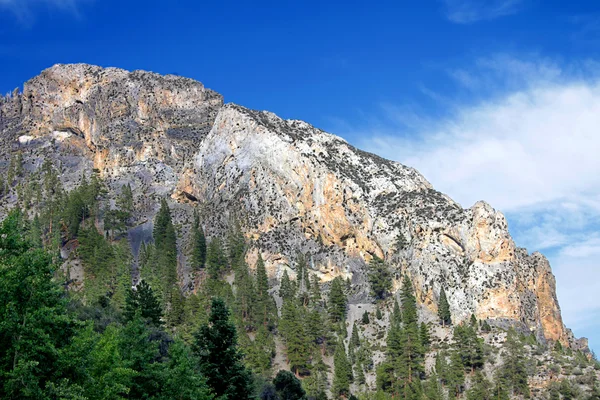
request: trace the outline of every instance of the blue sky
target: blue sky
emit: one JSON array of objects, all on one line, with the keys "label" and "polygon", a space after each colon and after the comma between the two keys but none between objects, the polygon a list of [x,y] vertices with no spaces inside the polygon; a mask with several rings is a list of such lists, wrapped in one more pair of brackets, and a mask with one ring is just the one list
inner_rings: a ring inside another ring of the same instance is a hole
[{"label": "blue sky", "polygon": [[505,213],[517,244],[547,254],[557,278],[558,292],[565,322],[579,336],[589,336],[591,346],[600,352],[600,175],[600,5],[597,1],[529,0],[475,0],[365,1],[241,2],[69,0],[0,0],[0,92],[6,93],[55,63],[80,62],[177,74],[195,78],[224,95],[226,101],[275,112],[285,118],[302,119],[343,137],[355,145],[418,168],[434,185],[467,207],[482,198]]}]

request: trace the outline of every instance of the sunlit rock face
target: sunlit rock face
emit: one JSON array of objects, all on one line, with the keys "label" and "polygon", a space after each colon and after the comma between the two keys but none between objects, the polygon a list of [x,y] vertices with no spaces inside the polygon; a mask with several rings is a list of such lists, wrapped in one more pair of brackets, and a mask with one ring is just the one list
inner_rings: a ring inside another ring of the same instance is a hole
[{"label": "sunlit rock face", "polygon": [[[515,246],[503,215],[483,201],[466,210],[445,195],[436,191],[417,170],[353,148],[344,140],[296,120],[284,120],[271,113],[250,110],[234,104],[223,105],[223,97],[193,79],[79,64],[54,66],[26,83],[22,91],[0,99],[1,168],[5,170],[12,154],[21,150],[27,171],[35,171],[47,157],[60,169],[65,186],[70,189],[82,175],[96,169],[105,180],[114,198],[123,184],[131,183],[136,199],[136,224],[129,235],[135,255],[140,242],[151,238],[152,222],[160,197],[169,198],[180,233],[180,283],[193,291],[186,259],[187,236],[193,209],[199,210],[208,236],[224,235],[232,219],[238,220],[250,244],[247,260],[252,267],[260,251],[272,278],[277,280],[286,268],[293,277],[297,253],[305,253],[314,272],[325,282],[339,276],[352,280],[351,302],[358,304],[371,302],[367,277],[369,260],[374,256],[385,258],[393,269],[395,291],[404,272],[413,279],[423,319],[434,318],[441,287],[446,290],[455,322],[469,318],[471,314],[499,325],[513,325],[535,332],[539,338],[574,343],[571,333],[563,325],[555,291],[555,281],[546,258]],[[399,233],[406,239],[407,245],[399,250],[395,243]],[[3,201],[7,207],[16,200],[8,196]]]}]

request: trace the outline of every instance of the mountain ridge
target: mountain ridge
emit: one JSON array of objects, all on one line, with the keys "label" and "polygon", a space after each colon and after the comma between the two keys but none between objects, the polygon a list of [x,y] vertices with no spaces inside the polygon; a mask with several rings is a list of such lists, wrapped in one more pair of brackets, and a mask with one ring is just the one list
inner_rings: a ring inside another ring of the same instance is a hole
[{"label": "mountain ridge", "polygon": [[[136,225],[128,234],[133,245],[149,240],[156,206],[150,199],[168,196],[174,208],[174,219],[183,224],[195,209],[201,209],[208,237],[222,235],[231,217],[239,218],[245,235],[253,244],[247,260],[253,266],[260,251],[271,277],[278,280],[285,270],[293,274],[297,251],[310,255],[312,268],[324,283],[339,275],[352,280],[352,301],[356,304],[370,303],[367,274],[369,260],[375,255],[389,261],[395,273],[394,288],[399,288],[399,276],[407,272],[413,279],[422,319],[433,320],[441,287],[446,287],[453,317],[460,322],[472,315],[499,325],[514,325],[535,333],[539,340],[558,341],[569,347],[587,349],[586,340],[577,340],[563,324],[550,265],[543,255],[516,247],[510,235],[504,216],[483,201],[465,209],[436,189],[415,169],[360,150],[338,137],[298,120],[284,120],[270,112],[250,110],[232,103],[225,104],[222,96],[190,78],[78,64],[57,64],[24,84],[22,91],[3,98],[0,104],[0,145],[4,150],[0,169],[7,169],[11,152],[23,152],[26,168],[34,172],[47,156],[60,167],[65,188],[72,187],[81,175],[96,169],[107,182],[112,196],[124,182],[131,183],[136,197]],[[187,257],[180,251],[179,280],[184,287],[193,290]],[[395,249],[394,244],[400,233],[408,243],[405,249]],[[189,233],[183,227],[179,245],[183,251]],[[16,195],[3,199],[5,206],[17,203]]]}]

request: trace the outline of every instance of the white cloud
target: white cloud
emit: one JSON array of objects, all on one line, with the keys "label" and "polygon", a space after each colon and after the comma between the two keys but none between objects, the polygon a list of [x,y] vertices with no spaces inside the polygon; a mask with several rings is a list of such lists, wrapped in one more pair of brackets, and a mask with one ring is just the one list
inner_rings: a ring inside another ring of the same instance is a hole
[{"label": "white cloud", "polygon": [[489,20],[514,14],[521,10],[524,4],[524,0],[443,0],[446,10],[446,17],[453,22],[463,24],[467,24],[485,20]]},{"label": "white cloud", "polygon": [[[449,74],[471,98],[480,99],[492,93],[486,100],[466,103],[458,99],[448,110],[451,115],[439,121],[405,113],[407,109],[414,110],[418,107],[382,107],[378,114],[377,124],[365,126],[358,131],[339,132],[359,138],[358,146],[416,168],[439,190],[446,193],[467,208],[481,198],[507,214],[511,230],[519,246],[527,246],[530,251],[545,250],[557,276],[558,292],[565,321],[576,329],[589,315],[600,312],[600,265],[600,80],[595,68],[597,63],[589,61],[567,66],[541,59],[519,60],[504,55],[479,60],[456,76]],[[400,123],[407,114],[410,123]]]},{"label": "white cloud", "polygon": [[36,13],[42,9],[47,10],[59,10],[63,12],[67,12],[79,18],[79,5],[90,0],[0,0],[0,12],[8,12],[14,15],[18,22],[23,25],[28,26],[32,25],[35,20]]}]

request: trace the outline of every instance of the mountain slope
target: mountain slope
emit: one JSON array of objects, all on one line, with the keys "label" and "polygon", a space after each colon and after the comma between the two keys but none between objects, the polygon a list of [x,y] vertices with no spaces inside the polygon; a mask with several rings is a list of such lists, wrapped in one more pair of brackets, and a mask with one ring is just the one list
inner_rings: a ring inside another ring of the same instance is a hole
[{"label": "mountain slope", "polygon": [[[434,189],[416,170],[354,148],[339,137],[325,133],[301,121],[283,120],[271,113],[254,111],[232,104],[223,105],[222,97],[195,81],[181,77],[76,64],[55,66],[24,84],[23,93],[16,92],[0,101],[0,124],[3,171],[8,168],[12,154],[22,153],[26,171],[36,171],[47,157],[59,168],[65,187],[72,188],[84,172],[99,170],[113,198],[124,183],[131,183],[136,199],[135,227],[129,233],[135,255],[141,241],[149,241],[158,198],[169,196],[175,220],[183,226],[179,240],[180,281],[187,289],[194,290],[186,255],[187,224],[195,207],[201,211],[208,237],[224,234],[230,220],[235,216],[253,247],[247,258],[252,267],[260,250],[272,278],[280,278],[286,269],[293,276],[297,253],[307,254],[310,267],[325,283],[338,275],[352,280],[351,304],[370,304],[366,264],[374,256],[387,258],[395,273],[394,289],[398,289],[401,273],[408,273],[414,283],[422,319],[434,321],[440,290],[445,287],[454,321],[460,322],[475,314],[477,318],[499,326],[514,325],[525,331],[533,331],[539,340],[560,341],[566,346],[585,347],[585,342],[578,342],[564,326],[556,296],[554,278],[546,258],[517,247],[510,236],[504,216],[482,201],[467,210]],[[6,208],[17,202],[13,192],[2,200]],[[395,245],[399,234],[408,242],[402,249]]]}]

